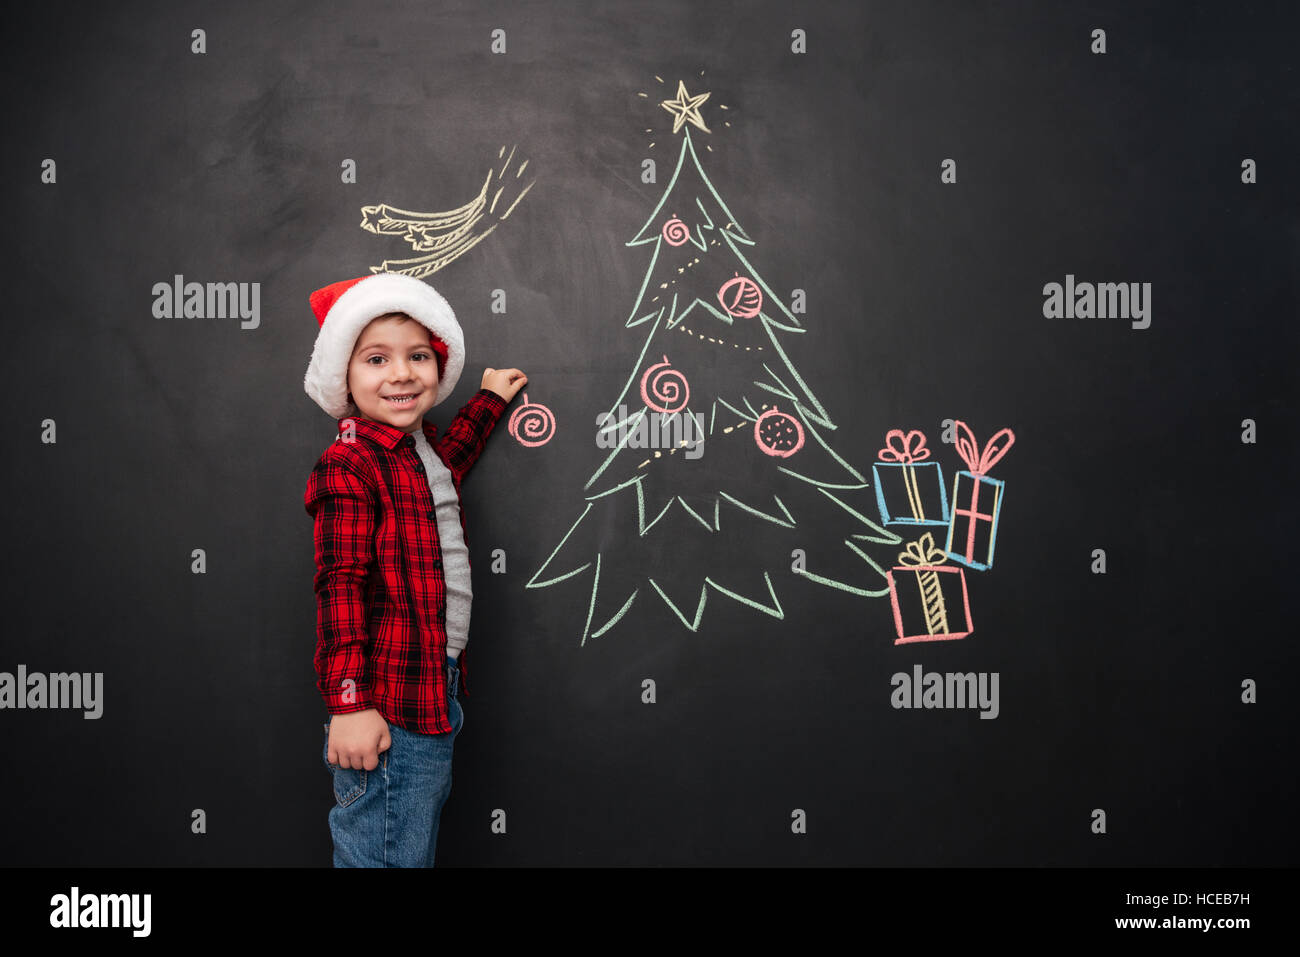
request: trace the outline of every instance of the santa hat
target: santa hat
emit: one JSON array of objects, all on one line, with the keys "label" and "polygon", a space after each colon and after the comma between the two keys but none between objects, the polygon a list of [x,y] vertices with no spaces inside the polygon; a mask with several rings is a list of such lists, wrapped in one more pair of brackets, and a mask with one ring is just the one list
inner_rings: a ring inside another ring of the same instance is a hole
[{"label": "santa hat", "polygon": [[387,313],[400,312],[410,316],[426,328],[434,338],[433,344],[440,357],[445,343],[445,361],[440,362],[438,392],[433,405],[441,403],[451,394],[463,369],[465,354],[462,330],[450,306],[443,297],[423,281],[398,273],[379,273],[333,283],[311,293],[309,301],[320,327],[304,382],[305,391],[326,413],[335,418],[359,414],[355,405],[348,400],[347,374],[356,340],[371,321]]}]

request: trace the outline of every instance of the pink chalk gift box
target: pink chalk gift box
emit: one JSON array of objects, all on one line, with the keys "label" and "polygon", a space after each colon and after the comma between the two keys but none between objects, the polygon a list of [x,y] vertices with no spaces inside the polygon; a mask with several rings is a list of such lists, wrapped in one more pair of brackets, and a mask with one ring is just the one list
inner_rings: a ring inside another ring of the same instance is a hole
[{"label": "pink chalk gift box", "polygon": [[[897,634],[895,645],[914,642],[962,639],[973,632],[966,581],[963,568],[941,565],[947,558],[944,552],[935,546],[932,533],[926,532],[919,540],[909,543],[899,557],[900,564],[886,574]],[[913,629],[924,628],[909,635],[909,627]]]},{"label": "pink chalk gift box", "polygon": [[955,561],[978,570],[992,568],[1004,486],[1003,481],[988,477],[987,473],[1006,453],[1015,441],[1014,433],[1008,428],[1001,429],[980,449],[968,424],[956,420],[956,450],[970,470],[958,471],[954,477],[951,515],[945,549],[947,555]]}]

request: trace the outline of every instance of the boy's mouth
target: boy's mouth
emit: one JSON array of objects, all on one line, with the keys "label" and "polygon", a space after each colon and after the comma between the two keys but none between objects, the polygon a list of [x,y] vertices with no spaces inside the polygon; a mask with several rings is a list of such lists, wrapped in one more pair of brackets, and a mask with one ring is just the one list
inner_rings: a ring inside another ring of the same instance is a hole
[{"label": "boy's mouth", "polygon": [[419,393],[409,393],[404,395],[386,396],[381,397],[395,408],[408,408],[414,405],[415,400]]}]

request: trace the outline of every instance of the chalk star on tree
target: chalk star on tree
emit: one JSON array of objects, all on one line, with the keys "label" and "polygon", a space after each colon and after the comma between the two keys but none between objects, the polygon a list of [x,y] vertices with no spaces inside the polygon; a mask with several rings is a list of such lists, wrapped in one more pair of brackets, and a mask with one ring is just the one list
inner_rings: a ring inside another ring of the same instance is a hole
[{"label": "chalk star on tree", "polygon": [[711,95],[707,92],[693,97],[688,94],[684,86],[684,82],[680,80],[676,99],[662,101],[660,105],[674,115],[674,122],[673,133],[677,134],[685,123],[689,122],[707,133],[712,133],[705,125],[698,109]]}]

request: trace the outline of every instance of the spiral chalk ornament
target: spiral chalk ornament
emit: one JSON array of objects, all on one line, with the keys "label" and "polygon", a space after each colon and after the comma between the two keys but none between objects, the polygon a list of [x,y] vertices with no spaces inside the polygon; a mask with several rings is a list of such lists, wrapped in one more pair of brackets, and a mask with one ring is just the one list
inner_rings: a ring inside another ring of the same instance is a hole
[{"label": "spiral chalk ornament", "polygon": [[546,406],[536,403],[529,403],[526,391],[522,396],[522,404],[515,409],[508,422],[508,431],[522,446],[533,447],[544,445],[554,436],[556,425],[553,413]]},{"label": "spiral chalk ornament", "polygon": [[690,238],[689,228],[681,219],[674,218],[667,221],[663,226],[662,233],[664,240],[673,247],[684,245]]},{"label": "spiral chalk ornament", "polygon": [[665,354],[662,362],[649,367],[643,375],[640,382],[640,390],[643,403],[653,411],[669,414],[675,413],[685,408],[689,399],[689,385],[684,375],[672,367]]}]

